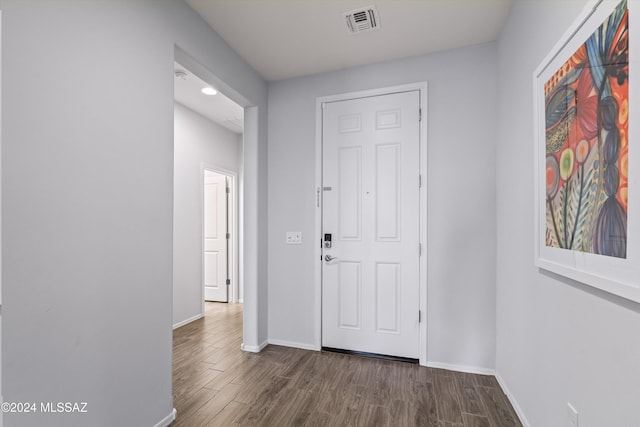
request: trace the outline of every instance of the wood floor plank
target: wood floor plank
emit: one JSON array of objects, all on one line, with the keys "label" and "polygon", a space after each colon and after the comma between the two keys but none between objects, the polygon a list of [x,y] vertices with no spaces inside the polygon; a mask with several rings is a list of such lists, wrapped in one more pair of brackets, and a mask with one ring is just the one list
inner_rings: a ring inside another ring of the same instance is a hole
[{"label": "wood floor plank", "polygon": [[332,418],[334,418],[332,414],[325,412],[319,412],[315,411],[310,413],[306,421],[303,425],[303,427],[332,427],[337,425]]},{"label": "wood floor plank", "polygon": [[228,384],[234,381],[239,376],[249,370],[250,370],[250,367],[246,365],[237,365],[227,369],[217,376],[212,379],[203,386],[204,388],[215,389],[219,390],[223,388]]},{"label": "wood floor plank", "polygon": [[390,418],[389,409],[385,407],[377,405],[366,405],[364,412],[366,417],[360,425],[365,426],[390,427],[395,425]]},{"label": "wood floor plank", "polygon": [[436,406],[439,421],[444,421],[455,424],[460,424],[463,422],[462,417],[462,412],[458,398],[459,397],[455,394],[445,392],[436,393]]},{"label": "wood floor plank", "polygon": [[414,416],[414,421],[416,426],[421,426],[438,427],[438,415],[434,390],[434,387],[432,383],[425,383],[420,393],[416,394],[417,400],[417,409]]},{"label": "wood floor plank", "polygon": [[297,377],[302,374],[304,367],[312,357],[312,353],[301,353],[296,355],[295,360],[291,360],[285,371],[283,372],[282,377],[287,378],[293,379]]},{"label": "wood floor plank", "polygon": [[344,426],[358,426],[358,420],[362,418],[365,404],[362,397],[366,392],[365,386],[354,384],[352,384],[347,387],[347,393],[345,393],[345,398],[343,402],[342,410],[338,413],[337,418]]},{"label": "wood floor plank", "polygon": [[468,414],[463,414],[464,426],[467,427],[491,427],[490,423],[488,418],[483,416],[472,414]]},{"label": "wood floor plank", "polygon": [[435,376],[435,393],[445,393],[455,395],[459,395],[459,390],[456,379],[455,375],[451,374],[446,375],[439,371]]},{"label": "wood floor plank", "polygon": [[206,416],[206,423],[208,423],[212,420],[231,402],[232,402],[238,393],[241,386],[230,383],[220,390],[209,400],[196,411],[197,414],[201,414]]},{"label": "wood floor plank", "polygon": [[383,406],[390,400],[390,378],[392,370],[390,366],[386,365],[379,365],[371,370],[371,375],[367,385],[367,399],[372,405]]},{"label": "wood floor plank", "polygon": [[393,425],[396,427],[414,427],[413,422],[413,416],[416,410],[415,406],[406,400],[396,399],[390,403],[390,419],[394,421]]},{"label": "wood floor plank", "polygon": [[493,388],[500,389],[500,386],[495,376],[491,375],[474,375],[476,381],[479,386],[485,387],[489,387]]},{"label": "wood floor plank", "polygon": [[236,425],[236,420],[247,410],[245,405],[234,401],[227,404],[221,412],[207,423],[205,427],[228,427]]},{"label": "wood floor plank", "polygon": [[491,387],[478,387],[479,394],[487,410],[487,416],[492,427],[503,427],[522,426],[503,392],[501,390]]},{"label": "wood floor plank", "polygon": [[[188,375],[174,379],[174,400],[179,403],[181,400],[190,398],[194,393],[198,393],[209,382],[221,375],[221,372],[209,369],[199,370],[196,374]],[[203,394],[209,394],[208,392]]]},{"label": "wood floor plank", "polygon": [[205,317],[174,330],[173,392],[177,418],[170,427],[306,426],[311,427],[357,426],[370,427],[508,427],[521,425],[512,407],[493,376],[476,375],[423,367],[417,365],[328,352],[317,352],[271,345],[259,353],[244,352],[239,348],[242,341],[242,306],[237,304],[206,303]]},{"label": "wood floor plank", "polygon": [[280,393],[277,405],[271,405],[269,409],[260,420],[260,425],[272,425],[276,426],[299,425],[303,425],[309,415],[309,407],[304,408],[309,403],[306,398],[309,393],[303,390],[287,387]]},{"label": "wood floor plank", "polygon": [[187,395],[183,399],[174,401],[174,406],[179,413],[190,413],[195,412],[216,395],[219,392],[216,390],[211,390],[201,389]]},{"label": "wood floor plank", "polygon": [[325,387],[319,394],[318,402],[316,404],[318,412],[325,412],[331,414],[337,414],[341,412],[351,396],[349,396],[351,386],[347,384],[334,385],[329,383],[325,385]]},{"label": "wood floor plank", "polygon": [[240,417],[239,422],[243,425],[269,425],[262,420],[270,410],[277,405],[282,403],[280,399],[290,379],[281,377],[275,377],[262,391],[254,402],[250,404],[250,410]]},{"label": "wood floor plank", "polygon": [[313,416],[319,396],[317,392],[303,391],[297,390],[298,393],[302,400],[295,413],[291,416],[289,421],[291,425],[299,426],[306,425],[310,418]]},{"label": "wood floor plank", "polygon": [[462,379],[458,379],[458,388],[460,395],[460,401],[462,412],[470,414],[481,415],[486,413],[486,409],[477,391],[477,386],[470,385],[470,383]]}]

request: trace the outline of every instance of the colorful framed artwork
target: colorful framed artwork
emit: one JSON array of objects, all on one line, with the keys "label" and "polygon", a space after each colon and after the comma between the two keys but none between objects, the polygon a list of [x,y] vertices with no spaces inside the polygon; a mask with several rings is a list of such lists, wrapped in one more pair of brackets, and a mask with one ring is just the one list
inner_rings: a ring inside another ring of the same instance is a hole
[{"label": "colorful framed artwork", "polygon": [[635,34],[635,23],[639,17],[636,2],[629,0],[602,0],[590,2],[575,22],[534,73],[535,172],[536,192],[536,266],[640,303],[640,172],[638,168],[638,144],[640,129],[634,117],[640,117],[640,94],[635,89],[640,82],[638,62],[639,54]]}]

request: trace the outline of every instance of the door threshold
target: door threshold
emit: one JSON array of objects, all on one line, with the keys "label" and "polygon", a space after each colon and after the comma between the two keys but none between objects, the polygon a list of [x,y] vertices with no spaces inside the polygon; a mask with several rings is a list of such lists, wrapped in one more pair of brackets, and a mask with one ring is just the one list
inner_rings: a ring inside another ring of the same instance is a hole
[{"label": "door threshold", "polygon": [[374,353],[342,349],[327,347],[322,346],[321,350],[323,351],[352,355],[369,358],[380,359],[384,360],[400,362],[404,363],[417,364],[419,363],[419,359],[409,358],[397,356]]}]

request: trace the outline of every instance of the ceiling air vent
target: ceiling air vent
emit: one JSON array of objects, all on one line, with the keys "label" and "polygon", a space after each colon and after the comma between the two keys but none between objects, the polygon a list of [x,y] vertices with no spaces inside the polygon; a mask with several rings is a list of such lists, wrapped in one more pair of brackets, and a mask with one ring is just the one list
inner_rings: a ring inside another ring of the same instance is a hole
[{"label": "ceiling air vent", "polygon": [[353,34],[371,30],[378,29],[380,25],[377,12],[374,6],[368,6],[363,8],[344,13],[349,31]]}]

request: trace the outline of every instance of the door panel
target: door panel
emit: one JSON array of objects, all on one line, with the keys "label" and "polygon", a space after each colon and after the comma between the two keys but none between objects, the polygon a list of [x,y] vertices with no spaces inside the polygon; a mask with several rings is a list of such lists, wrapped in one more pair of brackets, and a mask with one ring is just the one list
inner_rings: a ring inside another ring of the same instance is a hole
[{"label": "door panel", "polygon": [[339,281],[338,285],[339,289],[339,324],[341,328],[360,329],[361,293],[361,265],[357,262],[341,262],[338,267],[339,271]]},{"label": "door panel", "polygon": [[346,240],[360,240],[361,224],[361,192],[361,147],[346,147],[339,149],[339,168],[338,185],[340,189],[339,209],[339,234],[341,239]]},{"label": "door panel", "polygon": [[326,103],[323,110],[323,232],[333,234],[332,249],[323,248],[323,255],[335,258],[322,261],[322,346],[412,358],[419,357],[419,91],[411,91],[373,97]]},{"label": "door panel", "polygon": [[219,264],[220,262],[220,252],[216,251],[205,251],[204,257],[205,263],[205,268],[204,279],[206,287],[218,287],[219,280],[218,275],[220,272]]},{"label": "door panel", "polygon": [[226,176],[205,170],[204,195],[204,293],[206,301],[228,302],[227,271],[227,209]]},{"label": "door panel", "polygon": [[375,214],[376,220],[376,239],[379,241],[399,241],[400,237],[399,233],[400,229],[400,166],[401,157],[400,144],[386,144],[376,146],[376,166],[375,170],[376,196]]},{"label": "door panel", "polygon": [[400,291],[401,287],[400,278],[400,264],[396,263],[376,263],[376,289],[376,331],[380,333],[400,333]]}]

